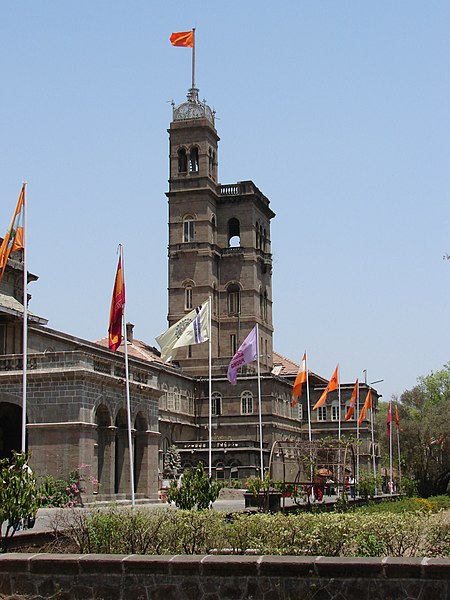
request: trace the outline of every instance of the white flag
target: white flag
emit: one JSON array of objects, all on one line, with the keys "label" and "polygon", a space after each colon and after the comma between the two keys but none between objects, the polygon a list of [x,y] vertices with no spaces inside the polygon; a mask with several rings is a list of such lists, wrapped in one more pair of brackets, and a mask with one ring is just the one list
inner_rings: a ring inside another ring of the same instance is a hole
[{"label": "white flag", "polygon": [[161,348],[161,359],[165,362],[169,362],[175,357],[177,348],[202,343],[208,340],[210,336],[209,325],[209,300],[205,303],[197,307],[156,338],[156,340]]}]

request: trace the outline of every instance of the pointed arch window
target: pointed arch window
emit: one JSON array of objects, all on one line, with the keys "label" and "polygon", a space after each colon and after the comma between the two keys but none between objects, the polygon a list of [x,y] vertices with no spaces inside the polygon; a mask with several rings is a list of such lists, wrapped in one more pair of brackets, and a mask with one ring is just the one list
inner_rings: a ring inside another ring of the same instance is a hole
[{"label": "pointed arch window", "polygon": [[178,173],[186,173],[187,171],[187,158],[186,149],[182,148],[178,150]]},{"label": "pointed arch window", "polygon": [[214,392],[211,397],[211,405],[212,415],[214,416],[218,416],[222,414],[222,395],[218,392]]},{"label": "pointed arch window", "polygon": [[253,412],[253,396],[252,392],[248,391],[244,391],[241,395],[241,414],[252,414]]},{"label": "pointed arch window", "polygon": [[227,290],[227,294],[228,314],[231,315],[238,315],[240,312],[240,289],[239,284],[233,283],[228,286]]},{"label": "pointed arch window", "polygon": [[195,237],[195,221],[193,215],[186,215],[183,219],[183,242],[186,243],[194,241]]},{"label": "pointed arch window", "polygon": [[199,151],[197,147],[192,147],[190,151],[190,172],[193,173],[197,173],[199,170]]}]

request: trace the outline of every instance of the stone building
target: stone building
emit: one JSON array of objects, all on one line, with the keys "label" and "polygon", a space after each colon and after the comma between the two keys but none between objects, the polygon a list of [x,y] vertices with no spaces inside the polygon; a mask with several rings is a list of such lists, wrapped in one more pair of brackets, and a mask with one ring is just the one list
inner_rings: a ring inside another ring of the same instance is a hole
[{"label": "stone building", "polygon": [[[259,330],[262,444],[265,467],[275,442],[302,443],[308,436],[308,411],[304,394],[295,408],[291,406],[291,390],[299,365],[273,351],[271,221],[275,216],[268,199],[251,180],[221,185],[218,175],[218,137],[212,110],[198,99],[198,90],[190,89],[187,101],[175,107],[169,130],[168,251],[168,325],[174,323],[211,296],[212,304],[212,467],[215,478],[243,480],[260,472],[259,401],[256,363],[241,368],[236,387],[230,385],[226,377],[228,363],[238,347],[257,322]],[[28,341],[27,444],[32,453],[32,467],[40,476],[49,473],[62,477],[83,464],[91,477],[100,483],[85,491],[89,497],[116,498],[128,495],[130,463],[127,438],[127,416],[125,406],[123,353],[109,351],[106,339],[93,343],[48,328],[46,319],[30,314]],[[128,331],[135,485],[137,497],[156,497],[164,472],[164,456],[169,446],[177,445],[185,467],[208,461],[209,413],[208,343],[179,349],[174,363],[163,365],[155,348],[134,338],[131,325]],[[20,446],[22,402],[22,360],[23,268],[20,252],[13,253],[0,286],[0,456],[5,457]],[[332,393],[323,410],[312,413],[312,439],[337,435],[339,410],[337,392]],[[342,422],[353,385],[341,385],[341,434],[355,434],[355,421]],[[371,436],[367,420],[360,428],[362,465],[370,460]],[[328,382],[322,377],[310,372],[310,401],[313,405]],[[369,387],[362,385],[361,398]],[[30,283],[38,278],[29,274]]]}]

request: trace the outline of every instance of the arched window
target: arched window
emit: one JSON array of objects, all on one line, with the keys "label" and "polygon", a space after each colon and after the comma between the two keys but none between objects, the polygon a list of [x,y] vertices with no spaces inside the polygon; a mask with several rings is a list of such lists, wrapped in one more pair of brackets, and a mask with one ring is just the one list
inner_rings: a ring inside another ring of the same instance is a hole
[{"label": "arched window", "polygon": [[186,215],[183,219],[183,241],[185,243],[194,241],[195,237],[195,221],[193,215]]},{"label": "arched window", "polygon": [[239,220],[235,218],[231,218],[228,222],[228,247],[240,247],[240,224]]},{"label": "arched window", "polygon": [[193,306],[193,287],[191,283],[187,283],[185,287],[185,310],[192,310]]},{"label": "arched window", "polygon": [[253,396],[252,392],[248,391],[244,391],[241,395],[241,414],[249,414],[253,413]]},{"label": "arched window", "polygon": [[218,392],[214,392],[211,397],[212,415],[214,416],[218,416],[222,414],[222,395]]},{"label": "arched window", "polygon": [[238,315],[240,312],[240,288],[238,284],[232,282],[227,288],[227,293],[228,315]]},{"label": "arched window", "polygon": [[209,149],[209,153],[208,160],[209,158],[208,165],[208,172],[210,177],[214,176],[213,175],[213,153],[211,148]]},{"label": "arched window", "polygon": [[192,147],[190,151],[190,172],[192,173],[196,172],[195,173],[199,171],[199,151],[197,147]]},{"label": "arched window", "polygon": [[182,148],[178,150],[178,173],[186,173],[187,171],[187,158],[186,149]]}]

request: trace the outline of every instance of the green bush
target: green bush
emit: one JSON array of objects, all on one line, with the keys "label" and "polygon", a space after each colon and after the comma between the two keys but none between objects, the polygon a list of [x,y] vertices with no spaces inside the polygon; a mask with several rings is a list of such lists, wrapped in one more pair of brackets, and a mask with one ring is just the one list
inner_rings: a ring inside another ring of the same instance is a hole
[{"label": "green bush", "polygon": [[204,470],[203,466],[200,462],[195,470],[189,469],[184,472],[181,478],[181,482],[171,481],[167,496],[169,502],[174,504],[179,508],[185,510],[190,510],[195,507],[199,510],[210,508],[211,504],[217,499],[223,486],[222,482],[214,480],[207,475]]},{"label": "green bush", "polygon": [[231,518],[219,512],[208,510],[175,510],[171,508],[149,509],[144,508],[124,509],[115,507],[102,511],[97,510],[89,513],[80,511],[60,511],[67,522],[58,524],[59,535],[67,537],[77,545],[74,551],[85,553],[157,554],[193,554],[224,553],[243,554],[248,552],[277,555],[405,557],[420,556],[449,557],[450,541],[450,524],[439,514],[428,512],[380,513],[366,514],[356,511],[343,513],[303,513],[286,515],[279,513],[273,515],[262,513],[249,514],[243,513],[235,515]]}]

